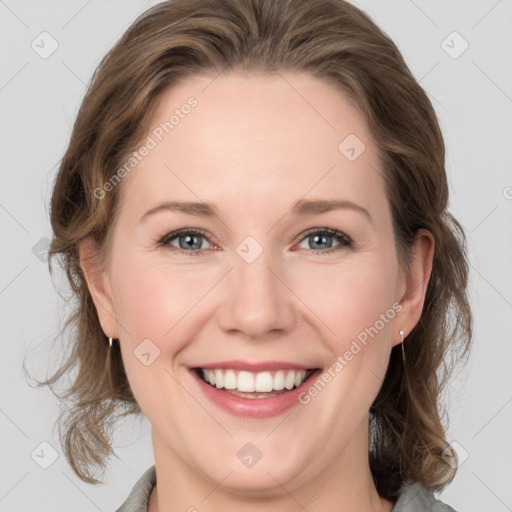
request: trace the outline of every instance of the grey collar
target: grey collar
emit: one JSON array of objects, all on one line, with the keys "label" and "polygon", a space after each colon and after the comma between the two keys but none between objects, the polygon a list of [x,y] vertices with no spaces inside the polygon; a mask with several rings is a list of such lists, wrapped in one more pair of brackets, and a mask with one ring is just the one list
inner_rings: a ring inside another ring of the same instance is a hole
[{"label": "grey collar", "polygon": [[[403,485],[398,499],[391,512],[456,512],[453,508],[437,500],[432,492],[417,482]],[[156,482],[156,471],[155,464],[146,470],[136,483],[126,500],[116,512],[147,512],[148,505],[150,496]]]},{"label": "grey collar", "polygon": [[434,495],[430,490],[418,483],[411,483],[403,485],[399,497],[391,512],[456,512],[453,508],[437,500]]}]

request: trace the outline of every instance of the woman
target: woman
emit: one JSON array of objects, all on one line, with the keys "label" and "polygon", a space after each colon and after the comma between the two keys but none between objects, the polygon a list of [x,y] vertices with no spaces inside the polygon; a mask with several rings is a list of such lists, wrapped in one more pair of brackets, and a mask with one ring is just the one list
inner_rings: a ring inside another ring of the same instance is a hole
[{"label": "woman", "polygon": [[454,478],[456,464],[440,418],[439,397],[448,374],[447,352],[466,355],[471,337],[471,317],[466,294],[468,268],[462,228],[449,212],[443,138],[432,106],[394,44],[362,11],[342,0],[175,0],[156,5],[137,19],[101,63],[82,104],[56,180],[51,205],[53,236],[49,257],[60,257],[78,301],[69,324],[75,327],[69,361],[47,382],[50,386],[73,368],[78,370],[65,398],[74,400],[61,417],[63,447],[74,472],[86,482],[97,483],[92,467],[104,468],[116,419],[127,414],[142,414],[150,421],[155,464],[144,474],[118,512],[193,510],[273,510],[392,511],[453,510],[433,497]]}]

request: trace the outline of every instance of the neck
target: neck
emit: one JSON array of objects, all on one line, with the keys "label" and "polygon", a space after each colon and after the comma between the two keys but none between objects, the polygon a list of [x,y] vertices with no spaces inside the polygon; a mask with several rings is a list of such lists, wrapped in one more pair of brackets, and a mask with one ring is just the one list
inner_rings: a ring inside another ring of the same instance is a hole
[{"label": "neck", "polygon": [[170,512],[180,510],[195,512],[214,512],[220,510],[224,512],[235,512],[241,510],[249,512],[261,512],[271,510],[278,510],[282,512],[294,512],[299,509],[317,512],[328,510],[339,512],[390,512],[394,504],[378,496],[371,473],[367,456],[354,456],[362,451],[354,442],[336,458],[336,462],[306,481],[299,476],[286,482],[280,482],[270,477],[271,484],[266,490],[244,491],[230,487],[229,482],[232,471],[228,470],[216,482],[195,470],[174,454],[170,453],[163,440],[153,429],[152,433],[157,481],[150,498],[148,512]]}]

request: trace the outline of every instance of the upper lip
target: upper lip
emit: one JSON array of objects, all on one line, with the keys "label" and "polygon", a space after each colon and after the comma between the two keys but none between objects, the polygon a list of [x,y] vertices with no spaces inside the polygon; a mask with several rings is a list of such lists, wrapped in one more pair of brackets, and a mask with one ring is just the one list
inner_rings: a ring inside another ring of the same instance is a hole
[{"label": "upper lip", "polygon": [[258,361],[228,360],[205,364],[196,365],[190,368],[217,369],[230,369],[253,372],[254,373],[266,371],[272,371],[286,369],[309,370],[316,368],[313,366],[309,366],[296,363],[280,361]]}]

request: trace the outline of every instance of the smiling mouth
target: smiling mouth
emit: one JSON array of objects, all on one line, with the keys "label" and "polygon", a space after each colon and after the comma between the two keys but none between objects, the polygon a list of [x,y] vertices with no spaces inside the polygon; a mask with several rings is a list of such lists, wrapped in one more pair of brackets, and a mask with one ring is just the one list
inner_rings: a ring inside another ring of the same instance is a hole
[{"label": "smiling mouth", "polygon": [[273,371],[253,372],[231,369],[215,369],[195,368],[193,369],[201,380],[215,389],[220,390],[239,397],[254,399],[269,398],[283,394],[288,392],[303,385],[318,369],[301,370],[297,369],[286,369]]}]

